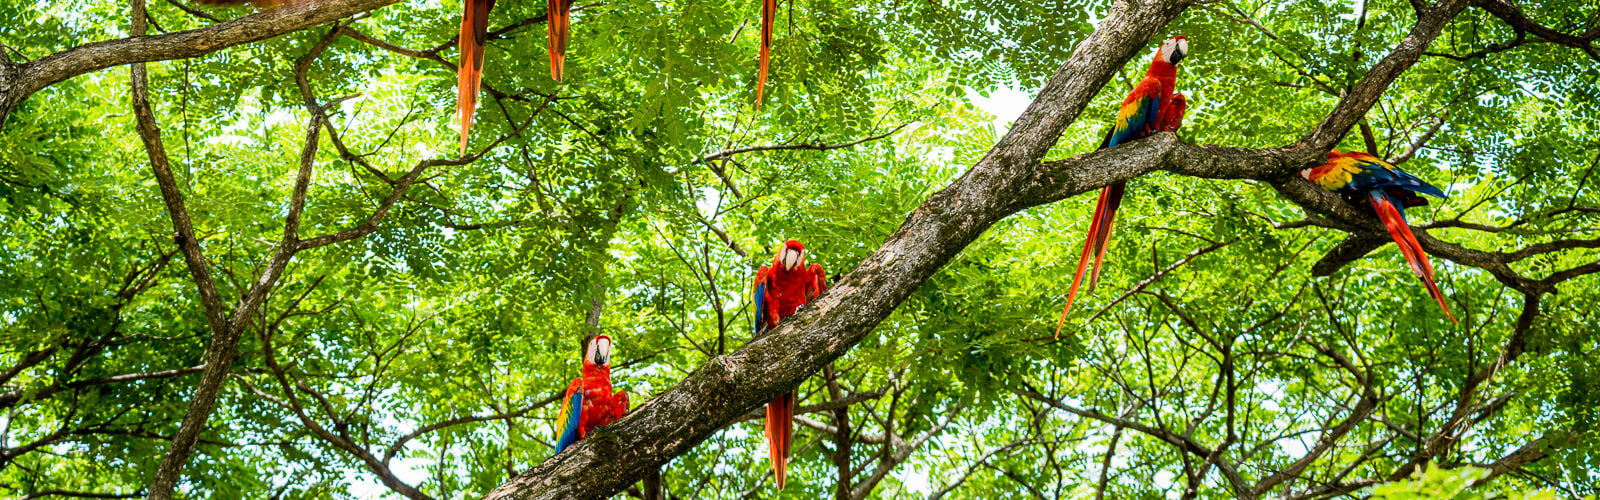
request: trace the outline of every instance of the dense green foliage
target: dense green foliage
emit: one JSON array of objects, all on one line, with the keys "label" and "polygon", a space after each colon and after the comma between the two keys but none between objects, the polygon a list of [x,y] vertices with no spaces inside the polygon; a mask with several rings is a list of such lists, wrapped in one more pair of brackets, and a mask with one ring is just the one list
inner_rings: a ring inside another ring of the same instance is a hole
[{"label": "dense green foliage", "polygon": [[[1108,2],[785,2],[779,18],[772,75],[761,113],[752,112],[759,3],[623,1],[576,4],[565,83],[549,79],[541,2],[498,2],[490,29],[521,24],[490,42],[472,144],[485,156],[467,165],[430,168],[370,236],[299,253],[244,335],[232,374],[179,490],[194,498],[394,497],[376,478],[390,474],[438,499],[480,495],[551,454],[553,401],[579,369],[579,344],[595,329],[616,339],[618,384],[637,404],[750,337],[747,281],[784,238],[806,243],[810,260],[842,275],[892,233],[911,210],[987,152],[1001,132],[975,101],[1001,89],[1038,89],[1109,7]],[[1306,217],[1266,184],[1157,174],[1130,182],[1107,272],[1051,338],[1093,205],[1091,197],[1031,209],[996,226],[920,288],[834,369],[800,389],[804,406],[870,393],[844,411],[805,413],[788,487],[771,491],[758,419],[735,424],[663,469],[662,486],[675,497],[830,496],[841,482],[879,497],[1168,497],[1192,486],[1201,497],[1236,493],[1215,465],[1133,428],[1064,411],[1068,406],[1171,431],[1215,449],[1251,484],[1289,466],[1372,391],[1378,410],[1272,496],[1368,478],[1374,484],[1400,469],[1462,404],[1472,409],[1423,481],[1377,486],[1382,499],[1419,485],[1444,492],[1489,475],[1479,468],[1547,436],[1546,456],[1472,487],[1475,495],[1550,489],[1553,495],[1600,492],[1600,279],[1581,275],[1542,297],[1525,352],[1460,402],[1467,378],[1495,362],[1514,333],[1525,299],[1485,270],[1435,261],[1460,324],[1450,324],[1389,244],[1328,277],[1313,277],[1310,267],[1346,235],[1297,221]],[[135,494],[146,486],[182,420],[210,332],[130,113],[128,72],[123,67],[52,85],[25,101],[0,131],[0,497],[57,490]],[[301,233],[310,237],[358,225],[417,161],[455,154],[453,42],[461,6],[455,1],[402,2],[348,23],[342,32],[326,25],[208,55],[150,65],[152,104],[224,303],[232,305],[257,278],[279,240],[309,117],[293,67],[314,45],[334,37],[306,74],[319,103],[352,95],[329,112]],[[1513,251],[1533,244],[1578,240],[1571,248],[1533,255],[1512,267],[1535,279],[1596,261],[1600,228],[1600,63],[1584,51],[1550,42],[1464,58],[1428,55],[1397,82],[1367,118],[1380,157],[1426,142],[1403,167],[1447,189],[1452,197],[1409,212],[1413,225],[1458,220],[1430,234],[1474,250]],[[1262,148],[1292,143],[1411,28],[1411,7],[1400,1],[1215,2],[1192,8],[1167,30],[1193,41],[1179,90],[1188,93],[1184,141]],[[17,61],[127,34],[128,6],[111,0],[0,1],[0,39]],[[1146,64],[1141,56],[1105,89],[1050,154],[1066,158],[1089,150]],[[1429,50],[1460,57],[1518,38],[1484,9],[1468,8]],[[1575,34],[1600,29],[1600,6],[1580,0],[1523,1],[1521,10],[1540,24]],[[151,3],[154,32],[210,25],[169,2]],[[321,426],[366,448],[385,462],[379,471],[318,434]],[[707,154],[754,145],[840,145],[894,131],[893,135],[841,148],[767,148],[703,161]],[[414,58],[364,41],[365,37],[429,53]],[[1340,145],[1369,150],[1359,129]],[[850,425],[849,440],[816,430]]]}]

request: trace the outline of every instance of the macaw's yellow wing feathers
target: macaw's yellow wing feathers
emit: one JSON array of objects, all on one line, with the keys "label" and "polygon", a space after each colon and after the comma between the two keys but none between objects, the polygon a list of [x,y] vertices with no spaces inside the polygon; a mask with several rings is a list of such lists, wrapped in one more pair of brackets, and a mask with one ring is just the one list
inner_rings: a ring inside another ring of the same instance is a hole
[{"label": "macaw's yellow wing feathers", "polygon": [[464,0],[464,9],[458,41],[460,56],[458,63],[458,114],[460,122],[460,152],[464,155],[467,149],[469,134],[477,104],[477,96],[482,75],[484,51],[488,37],[487,30],[487,18],[495,0]]}]

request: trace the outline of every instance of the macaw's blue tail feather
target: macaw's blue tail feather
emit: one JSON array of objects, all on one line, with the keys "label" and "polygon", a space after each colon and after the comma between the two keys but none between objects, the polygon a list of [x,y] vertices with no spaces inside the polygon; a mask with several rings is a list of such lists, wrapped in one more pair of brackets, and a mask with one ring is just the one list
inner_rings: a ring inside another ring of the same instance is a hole
[{"label": "macaw's blue tail feather", "polygon": [[1066,316],[1083,281],[1084,274],[1092,256],[1093,266],[1090,275],[1088,292],[1092,292],[1096,285],[1101,271],[1105,253],[1109,243],[1110,231],[1125,190],[1125,183],[1120,182],[1102,189],[1090,226],[1083,251],[1072,282],[1066,304],[1059,320],[1055,335],[1058,338]]},{"label": "macaw's blue tail feather", "polygon": [[1429,292],[1452,322],[1458,322],[1451,311],[1441,291],[1434,280],[1434,270],[1427,256],[1416,239],[1405,219],[1403,212],[1393,198],[1381,190],[1368,192],[1368,199],[1374,210],[1385,225],[1401,252],[1408,262],[1413,273],[1423,281]]}]

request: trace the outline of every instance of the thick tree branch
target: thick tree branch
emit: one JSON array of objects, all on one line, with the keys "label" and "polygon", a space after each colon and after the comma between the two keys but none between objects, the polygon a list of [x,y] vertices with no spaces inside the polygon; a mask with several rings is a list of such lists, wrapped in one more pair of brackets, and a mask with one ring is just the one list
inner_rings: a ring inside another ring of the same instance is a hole
[{"label": "thick tree branch", "polygon": [[1519,36],[1525,31],[1553,43],[1579,49],[1585,52],[1590,58],[1600,61],[1600,54],[1594,46],[1595,40],[1600,37],[1600,26],[1591,26],[1589,31],[1582,35],[1571,35],[1542,25],[1526,17],[1516,5],[1507,0],[1474,0],[1473,5],[1481,8],[1518,30]]},{"label": "thick tree branch", "polygon": [[1390,239],[1368,233],[1360,233],[1351,235],[1337,245],[1312,266],[1312,276],[1329,276],[1353,262],[1362,258],[1391,241]]},{"label": "thick tree branch", "polygon": [[58,383],[39,389],[29,390],[19,389],[0,395],[0,408],[6,408],[20,403],[25,395],[30,400],[34,400],[48,397],[60,392],[87,387],[120,383],[133,381],[170,378],[199,372],[203,369],[204,365],[194,367],[153,372],[126,374],[92,380]]},{"label": "thick tree branch", "polygon": [[1504,474],[1518,470],[1530,464],[1548,457],[1547,448],[1553,444],[1559,444],[1577,437],[1574,433],[1558,432],[1547,434],[1530,441],[1512,452],[1494,462],[1486,464],[1472,464],[1489,470],[1489,474],[1472,482],[1470,486],[1478,486],[1483,485]]},{"label": "thick tree branch", "polygon": [[[127,64],[197,57],[230,47],[274,37],[389,5],[398,0],[322,0],[302,2],[291,2],[287,5],[203,28],[155,36],[143,36],[143,30],[134,31],[130,38],[90,43],[8,68],[0,63],[0,125],[4,124],[9,112],[19,103],[33,93],[48,86],[91,71]],[[142,25],[144,15],[137,22]]]}]

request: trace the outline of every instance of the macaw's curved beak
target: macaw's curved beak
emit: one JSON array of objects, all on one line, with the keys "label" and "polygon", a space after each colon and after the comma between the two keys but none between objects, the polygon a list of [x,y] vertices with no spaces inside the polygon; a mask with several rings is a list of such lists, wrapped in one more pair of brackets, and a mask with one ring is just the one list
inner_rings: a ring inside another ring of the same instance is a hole
[{"label": "macaw's curved beak", "polygon": [[803,250],[799,250],[791,248],[786,248],[781,260],[785,269],[792,271],[796,269],[800,266],[804,259]]},{"label": "macaw's curved beak", "polygon": [[791,271],[798,269],[804,262],[804,246],[797,241],[792,239],[786,241],[783,248],[778,255],[778,260],[784,270]]}]

